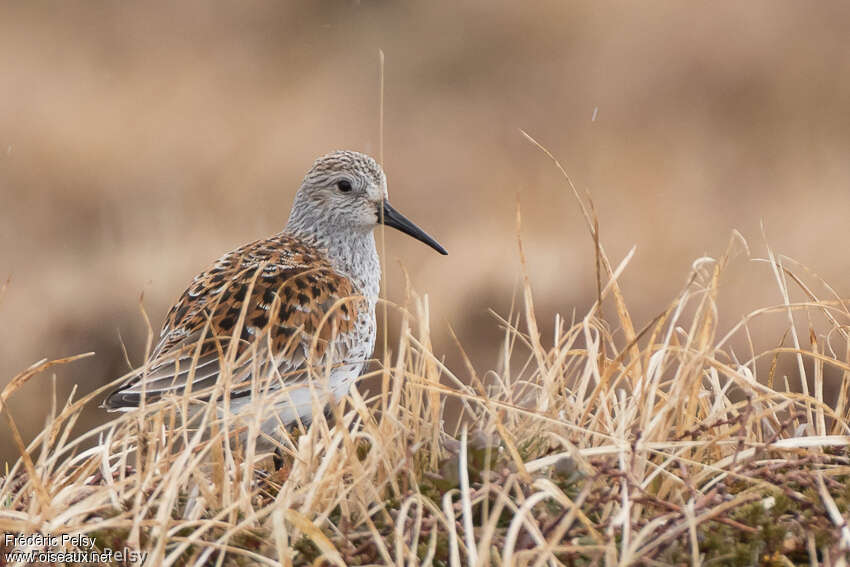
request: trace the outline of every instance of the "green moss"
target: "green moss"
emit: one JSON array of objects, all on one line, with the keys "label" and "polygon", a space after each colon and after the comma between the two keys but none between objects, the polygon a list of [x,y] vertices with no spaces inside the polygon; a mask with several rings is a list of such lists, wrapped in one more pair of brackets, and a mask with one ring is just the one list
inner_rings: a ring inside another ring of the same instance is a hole
[{"label": "green moss", "polygon": [[732,519],[759,531],[753,532],[739,529],[733,526],[718,522],[710,522],[700,528],[703,539],[700,545],[700,551],[706,554],[706,559],[720,564],[741,565],[763,564],[764,558],[772,556],[781,551],[781,547],[787,533],[787,527],[778,521],[781,514],[776,514],[776,506],[767,510],[760,501],[742,507],[732,514]]}]

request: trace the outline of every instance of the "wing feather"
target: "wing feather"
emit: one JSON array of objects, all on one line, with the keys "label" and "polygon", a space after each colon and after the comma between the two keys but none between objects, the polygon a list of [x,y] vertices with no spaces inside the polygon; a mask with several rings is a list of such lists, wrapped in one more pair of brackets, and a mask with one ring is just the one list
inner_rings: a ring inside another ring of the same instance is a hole
[{"label": "wing feather", "polygon": [[344,362],[346,342],[337,338],[354,330],[358,310],[365,308],[350,279],[334,271],[320,250],[281,234],[240,248],[222,257],[210,268],[195,278],[168,313],[158,342],[147,364],[139,368],[106,399],[104,406],[111,410],[128,409],[140,405],[143,393],[148,403],[167,395],[182,395],[189,383],[193,392],[212,387],[219,378],[224,356],[233,356],[231,397],[247,395],[250,391],[251,374],[257,369],[268,378],[276,368],[283,381],[278,387],[304,380],[307,367]]}]

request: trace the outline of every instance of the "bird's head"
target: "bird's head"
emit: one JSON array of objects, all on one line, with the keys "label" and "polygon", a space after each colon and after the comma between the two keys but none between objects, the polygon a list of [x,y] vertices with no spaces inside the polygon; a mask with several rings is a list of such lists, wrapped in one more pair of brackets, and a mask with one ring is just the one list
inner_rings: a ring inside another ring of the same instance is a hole
[{"label": "bird's head", "polygon": [[306,175],[296,196],[288,226],[291,231],[306,232],[317,229],[319,225],[330,230],[343,232],[347,230],[368,232],[380,224],[393,227],[419,240],[443,254],[447,254],[446,250],[430,236],[390,205],[388,200],[386,177],[380,165],[368,155],[351,151],[338,151],[318,158]]}]

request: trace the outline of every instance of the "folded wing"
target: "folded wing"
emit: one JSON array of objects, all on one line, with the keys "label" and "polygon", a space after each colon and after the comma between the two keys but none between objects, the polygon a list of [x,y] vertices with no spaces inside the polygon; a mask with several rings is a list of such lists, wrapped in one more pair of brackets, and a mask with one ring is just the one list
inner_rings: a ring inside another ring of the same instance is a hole
[{"label": "folded wing", "polygon": [[271,381],[270,388],[277,388],[305,380],[308,366],[321,367],[344,363],[348,341],[343,338],[354,329],[358,309],[362,309],[362,298],[356,296],[350,280],[333,270],[320,251],[283,235],[246,245],[222,257],[208,270],[198,276],[170,310],[156,346],[147,364],[133,372],[125,382],[109,395],[103,406],[111,410],[126,410],[139,406],[143,398],[149,403],[168,395],[182,395],[188,390],[199,394],[198,399],[210,399],[225,366],[230,370],[230,398],[250,395],[252,376],[259,371],[258,377]]}]

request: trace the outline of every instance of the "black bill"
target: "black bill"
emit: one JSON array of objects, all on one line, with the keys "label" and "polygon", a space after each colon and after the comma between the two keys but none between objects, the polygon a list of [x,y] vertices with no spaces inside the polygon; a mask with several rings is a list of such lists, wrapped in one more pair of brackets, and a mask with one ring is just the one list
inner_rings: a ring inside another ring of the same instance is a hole
[{"label": "black bill", "polygon": [[391,206],[387,200],[383,200],[383,213],[382,217],[379,209],[379,221],[386,225],[394,228],[415,238],[431,247],[443,255],[448,255],[447,251],[437,242],[430,236],[399,212]]}]

